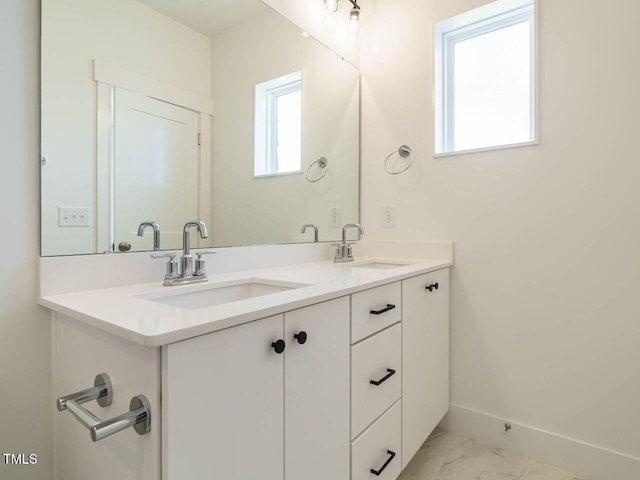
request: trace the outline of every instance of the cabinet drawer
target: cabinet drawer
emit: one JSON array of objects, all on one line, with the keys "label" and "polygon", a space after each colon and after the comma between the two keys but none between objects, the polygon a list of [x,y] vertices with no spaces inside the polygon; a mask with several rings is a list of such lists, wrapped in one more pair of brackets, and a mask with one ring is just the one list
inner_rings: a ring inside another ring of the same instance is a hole
[{"label": "cabinet drawer", "polygon": [[[388,326],[401,320],[401,285],[399,281],[391,284],[378,287],[360,292],[352,295],[351,312],[351,320],[352,324],[351,333],[351,343],[354,343]],[[372,311],[381,313],[371,313]]]},{"label": "cabinet drawer", "polygon": [[[352,444],[352,471],[351,480],[368,480],[375,478],[382,480],[395,480],[401,474],[401,402],[400,400],[370,427],[356,440]],[[380,472],[379,476],[374,476],[372,470]]]},{"label": "cabinet drawer", "polygon": [[351,438],[356,436],[401,397],[401,326],[398,324],[388,329],[375,335],[352,347],[351,402]]}]

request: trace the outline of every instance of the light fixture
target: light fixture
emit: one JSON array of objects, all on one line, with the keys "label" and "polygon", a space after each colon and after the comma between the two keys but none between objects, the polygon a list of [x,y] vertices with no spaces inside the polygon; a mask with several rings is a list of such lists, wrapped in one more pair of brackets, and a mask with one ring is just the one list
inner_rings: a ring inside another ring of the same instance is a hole
[{"label": "light fixture", "polygon": [[324,4],[326,9],[329,13],[335,13],[338,9],[339,4],[339,0],[324,0]]},{"label": "light fixture", "polygon": [[336,34],[342,37],[345,42],[350,43],[357,43],[361,26],[361,22],[360,18],[361,8],[358,4],[358,0],[349,0],[352,6],[348,11],[346,8],[341,8],[341,0],[323,0],[324,8],[323,7],[322,24],[334,30]]},{"label": "light fixture", "polygon": [[360,21],[359,23],[360,15],[360,7],[357,3],[357,0],[350,0],[353,5],[353,7],[350,12],[349,17],[349,21],[348,28],[349,32],[352,36],[357,35],[360,29]]}]

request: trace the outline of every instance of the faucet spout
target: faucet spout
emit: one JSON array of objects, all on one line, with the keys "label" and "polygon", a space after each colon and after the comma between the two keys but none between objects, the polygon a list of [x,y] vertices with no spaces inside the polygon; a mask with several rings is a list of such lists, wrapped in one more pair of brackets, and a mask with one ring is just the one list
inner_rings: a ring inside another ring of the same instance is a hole
[{"label": "faucet spout", "polygon": [[356,228],[358,229],[360,234],[362,235],[365,233],[363,227],[359,224],[347,224],[343,227],[342,232],[342,245],[345,246],[347,242],[346,237],[347,230],[350,228]]},{"label": "faucet spout", "polygon": [[318,226],[314,224],[306,224],[302,226],[301,233],[304,234],[307,228],[313,228],[314,230],[314,243],[318,243],[319,239],[319,233]]},{"label": "faucet spout", "polygon": [[347,244],[347,230],[350,228],[357,228],[362,236],[365,233],[363,227],[359,224],[346,224],[342,230],[342,240],[341,244],[336,244],[336,252],[334,260],[335,263],[341,263],[350,262],[354,261],[353,257],[352,248],[351,244]]},{"label": "faucet spout", "polygon": [[159,224],[153,221],[146,221],[139,224],[138,235],[141,238],[144,234],[144,230],[148,227],[153,229],[154,241],[154,251],[160,250],[160,228]]},{"label": "faucet spout", "polygon": [[189,229],[196,227],[202,239],[208,238],[208,233],[207,228],[205,223],[201,221],[190,221],[185,224],[183,231],[183,255],[186,256],[190,255],[189,236]]},{"label": "faucet spout", "polygon": [[194,277],[193,266],[193,259],[190,253],[189,238],[189,230],[192,228],[196,228],[203,239],[208,237],[208,232],[205,223],[201,221],[190,221],[185,224],[183,231],[183,254],[181,258],[181,266],[180,277],[184,279],[190,279]]}]

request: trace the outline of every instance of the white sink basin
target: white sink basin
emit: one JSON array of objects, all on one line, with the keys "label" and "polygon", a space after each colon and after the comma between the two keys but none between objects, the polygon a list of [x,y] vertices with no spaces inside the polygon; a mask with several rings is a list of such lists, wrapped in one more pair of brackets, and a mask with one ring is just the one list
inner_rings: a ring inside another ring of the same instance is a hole
[{"label": "white sink basin", "polygon": [[381,269],[385,270],[388,269],[392,269],[410,265],[410,263],[384,262],[386,261],[372,261],[374,262],[359,264],[361,265],[354,265],[354,268],[360,268]]},{"label": "white sink basin", "polygon": [[203,285],[185,292],[155,292],[151,294],[138,295],[138,297],[151,301],[190,310],[195,310],[277,293],[308,286],[308,284],[304,284],[263,279],[256,279],[250,278],[216,284]]}]

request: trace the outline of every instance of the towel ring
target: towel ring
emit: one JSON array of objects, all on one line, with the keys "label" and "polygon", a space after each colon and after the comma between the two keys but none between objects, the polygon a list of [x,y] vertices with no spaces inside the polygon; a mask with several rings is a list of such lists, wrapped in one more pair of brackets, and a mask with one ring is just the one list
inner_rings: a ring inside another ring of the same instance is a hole
[{"label": "towel ring", "polygon": [[[315,183],[323,179],[326,175],[328,171],[328,161],[325,157],[321,157],[310,165],[307,169],[305,176],[307,181],[311,183]],[[308,176],[311,170],[316,164],[317,166],[316,170],[321,170],[323,171],[322,175],[318,178],[313,180]]]},{"label": "towel ring", "polygon": [[[398,150],[390,153],[387,157],[384,164],[385,171],[389,174],[394,175],[400,174],[408,170],[415,160],[410,147],[406,145],[402,145]],[[398,171],[393,171],[389,170],[388,164],[389,160],[397,153],[403,159],[409,158],[407,166],[402,169]]]}]

